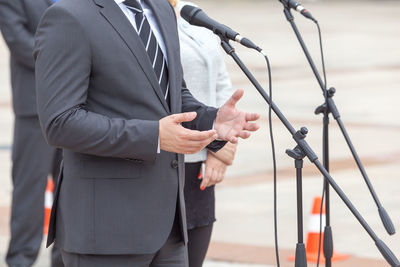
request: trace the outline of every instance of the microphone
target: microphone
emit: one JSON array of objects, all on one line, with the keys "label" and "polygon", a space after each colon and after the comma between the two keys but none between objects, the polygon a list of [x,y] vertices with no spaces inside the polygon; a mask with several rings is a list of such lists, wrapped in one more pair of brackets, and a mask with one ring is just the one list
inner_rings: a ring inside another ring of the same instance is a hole
[{"label": "microphone", "polygon": [[258,52],[262,52],[262,49],[260,48],[247,38],[241,36],[241,35],[230,28],[212,19],[203,11],[199,8],[190,5],[186,5],[181,9],[180,13],[182,18],[186,20],[190,24],[196,26],[204,27],[212,31],[216,34],[224,37],[239,43],[246,47],[257,50]]},{"label": "microphone", "polygon": [[308,10],[303,7],[300,3],[295,0],[279,0],[280,2],[286,6],[286,7],[291,8],[297,11],[307,18],[310,19],[316,23],[317,23],[317,21],[311,14]]}]

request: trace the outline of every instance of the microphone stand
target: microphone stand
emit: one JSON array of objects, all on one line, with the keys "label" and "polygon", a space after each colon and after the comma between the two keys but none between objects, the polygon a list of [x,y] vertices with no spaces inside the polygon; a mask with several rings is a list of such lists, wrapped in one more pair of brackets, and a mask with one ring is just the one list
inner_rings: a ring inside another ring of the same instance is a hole
[{"label": "microphone stand", "polygon": [[[306,248],[303,239],[303,209],[302,186],[302,171],[305,154],[302,149],[298,146],[291,150],[287,149],[285,153],[295,160],[296,176],[297,200],[297,213],[298,235],[298,243],[296,244],[295,263],[295,267],[307,267]],[[296,133],[300,139],[304,139],[308,132],[307,128],[303,127],[300,131]]]},{"label": "microphone stand", "polygon": [[[378,211],[386,231],[391,235],[395,234],[395,228],[388,214],[382,205],[373,187],[361,161],[354,147],[342,121],[338,110],[333,99],[333,97],[336,91],[334,87],[327,90],[326,86],[323,82],[307,48],[295,23],[289,7],[284,4],[284,14],[291,25],[298,40],[303,50],[315,76],[324,94],[325,102],[315,110],[315,114],[319,114],[323,113],[323,161],[325,169],[329,172],[329,115],[331,112],[333,117],[337,122],[348,146],[367,185],[378,208]],[[330,197],[329,182],[326,176],[325,177],[324,185],[326,198],[326,224],[324,232],[324,240],[323,244],[326,267],[331,267],[331,259],[333,255],[333,244],[332,231],[330,223]]]},{"label": "microphone stand", "polygon": [[306,135],[304,133],[309,131],[305,129],[307,128],[297,131],[294,128],[267,94],[263,88],[256,79],[237,55],[234,48],[229,44],[229,40],[225,37],[219,34],[221,41],[221,46],[227,54],[231,56],[258,91],[284,125],[289,132],[290,132],[298,147],[317,168],[329,183],[348,208],[353,214],[369,235],[374,241],[378,249],[388,263],[393,267],[400,267],[400,263],[394,254],[384,242],[380,239],[378,237],[345,194],[321,163],[316,155],[305,139]]}]

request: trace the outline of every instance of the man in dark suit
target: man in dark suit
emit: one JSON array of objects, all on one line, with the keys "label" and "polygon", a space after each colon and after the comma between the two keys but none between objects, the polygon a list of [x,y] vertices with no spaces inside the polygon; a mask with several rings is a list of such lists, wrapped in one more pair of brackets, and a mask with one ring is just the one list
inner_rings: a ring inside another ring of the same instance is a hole
[{"label": "man in dark suit", "polygon": [[[49,172],[55,177],[60,160],[56,160],[55,149],[49,146],[44,139],[40,127],[37,113],[36,102],[33,52],[35,32],[40,19],[47,8],[52,4],[51,0],[37,0],[33,1],[23,0],[0,0],[0,28],[3,36],[10,50],[11,80],[12,85],[13,107],[15,115],[14,136],[12,152],[12,174],[13,190],[10,229],[11,227],[11,236],[6,261],[9,266],[31,266],[37,257],[41,244],[43,233],[44,205],[44,193]],[[53,266],[63,266],[59,253],[54,248],[52,257]]]},{"label": "man in dark suit", "polygon": [[223,146],[222,140],[236,142],[239,137],[246,138],[259,127],[252,122],[259,116],[237,110],[234,106],[244,93],[240,89],[218,110],[204,105],[197,101],[184,86],[180,57],[175,12],[166,0],[67,0],[61,0],[46,11],[37,32],[35,47],[37,91],[40,121],[47,140],[51,145],[63,148],[63,165],[54,203],[48,242],[55,242],[62,250],[63,259],[66,266],[171,266],[186,266],[185,259],[186,227],[183,191],[184,168],[183,153],[195,153],[206,146],[214,151]]}]

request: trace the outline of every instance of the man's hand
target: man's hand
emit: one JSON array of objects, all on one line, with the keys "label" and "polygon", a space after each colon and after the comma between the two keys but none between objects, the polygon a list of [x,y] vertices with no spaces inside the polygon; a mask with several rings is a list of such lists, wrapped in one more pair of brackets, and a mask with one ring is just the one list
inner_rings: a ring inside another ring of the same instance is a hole
[{"label": "man's hand", "polygon": [[217,138],[217,134],[215,130],[203,131],[199,131],[191,130],[184,128],[179,124],[183,122],[188,122],[194,120],[197,115],[197,112],[189,112],[185,113],[171,115],[163,118],[159,122],[159,128],[160,148],[165,151],[183,154],[192,154],[198,152]]},{"label": "man's hand", "polygon": [[239,137],[246,140],[250,135],[250,131],[255,131],[259,129],[259,125],[255,123],[250,123],[250,121],[254,121],[258,119],[260,115],[253,113],[249,113],[238,110],[235,106],[238,101],[240,100],[244,93],[244,89],[238,89],[231,97],[218,111],[215,121],[214,128],[218,134],[218,138],[222,140],[229,141],[232,143],[237,143]]},{"label": "man's hand", "polygon": [[215,155],[209,152],[205,163],[205,173],[202,173],[202,182],[199,189],[203,190],[207,187],[214,185],[223,181],[224,178],[227,165],[216,157]]}]

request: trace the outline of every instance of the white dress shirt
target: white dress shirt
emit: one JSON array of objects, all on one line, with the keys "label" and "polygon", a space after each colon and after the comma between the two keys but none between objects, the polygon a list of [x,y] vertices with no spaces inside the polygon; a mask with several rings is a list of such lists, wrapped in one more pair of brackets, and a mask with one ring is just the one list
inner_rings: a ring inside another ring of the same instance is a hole
[{"label": "white dress shirt", "polygon": [[[156,38],[159,45],[164,55],[167,64],[168,66],[168,59],[167,57],[165,44],[159,28],[155,17],[154,16],[153,12],[145,2],[141,0],[136,0],[141,2],[144,14],[146,17]],[[127,7],[124,3],[123,5],[124,0],[114,0],[126,16],[136,31],[137,31],[136,21],[135,20],[135,16],[136,14],[129,9]],[[158,137],[158,140],[157,153],[160,153],[160,141]]]},{"label": "white dress shirt", "polygon": [[[157,22],[152,10],[150,8],[143,0],[135,0],[140,2],[142,6],[144,14],[146,17],[156,38],[161,49],[163,53],[167,63],[168,65],[168,62],[164,40],[162,36]],[[114,0],[126,16],[132,25],[135,29],[137,32],[137,28],[135,20],[135,16],[136,14],[129,9],[127,8],[125,4],[123,4],[124,0]]]}]

